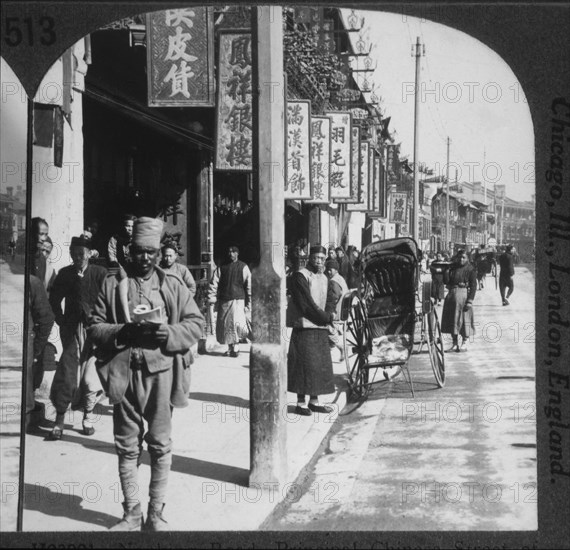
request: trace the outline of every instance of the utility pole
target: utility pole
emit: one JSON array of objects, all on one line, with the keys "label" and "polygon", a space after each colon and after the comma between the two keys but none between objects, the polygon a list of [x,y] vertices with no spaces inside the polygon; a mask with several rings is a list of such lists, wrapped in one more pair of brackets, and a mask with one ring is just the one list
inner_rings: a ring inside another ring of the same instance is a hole
[{"label": "utility pole", "polygon": [[253,107],[253,178],[255,198],[259,208],[259,240],[261,255],[260,264],[252,270],[252,317],[254,338],[250,355],[250,472],[249,481],[251,485],[272,482],[282,483],[287,475],[286,421],[283,414],[287,406],[286,379],[286,350],[281,330],[285,325],[285,270],[283,249],[284,237],[284,171],[275,168],[282,166],[285,158],[284,121],[285,103],[285,86],[283,72],[283,33],[282,7],[272,5],[252,7]]},{"label": "utility pole", "polygon": [[445,246],[445,250],[449,251],[449,205],[449,174],[450,152],[450,139],[448,136],[447,141],[447,152],[446,175],[446,223]]},{"label": "utility pole", "polygon": [[425,54],[425,46],[422,46],[419,35],[415,47],[415,53],[412,52],[416,59],[415,84],[414,130],[414,153],[413,170],[414,178],[413,201],[412,228],[412,236],[417,243],[419,239],[419,169],[418,149],[419,143],[419,115],[420,83],[420,57]]}]

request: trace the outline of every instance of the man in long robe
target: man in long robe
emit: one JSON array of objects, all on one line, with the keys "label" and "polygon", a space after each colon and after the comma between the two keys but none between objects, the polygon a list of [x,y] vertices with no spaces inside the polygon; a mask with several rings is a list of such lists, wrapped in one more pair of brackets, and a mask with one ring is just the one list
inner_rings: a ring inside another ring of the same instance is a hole
[{"label": "man in long robe", "polygon": [[[328,328],[333,322],[334,314],[326,311],[328,292],[328,279],[324,273],[326,249],[318,245],[311,247],[308,265],[292,275],[290,290],[291,296],[287,313],[288,326],[293,326],[287,361],[288,371],[288,391],[297,393],[297,404],[295,411],[298,415],[309,416],[314,412],[323,413],[330,413],[333,408],[319,403],[319,395],[328,394],[335,392],[331,355],[329,347]],[[308,407],[306,403],[306,394],[310,395]]]},{"label": "man in long robe", "polygon": [[228,250],[229,262],[215,270],[209,289],[209,304],[215,304],[217,312],[216,331],[216,338],[219,344],[228,344],[229,349],[225,352],[225,356],[238,357],[240,341],[248,336],[248,319],[250,315],[251,293],[251,272],[246,264],[239,260],[239,250],[237,246],[230,246]]}]

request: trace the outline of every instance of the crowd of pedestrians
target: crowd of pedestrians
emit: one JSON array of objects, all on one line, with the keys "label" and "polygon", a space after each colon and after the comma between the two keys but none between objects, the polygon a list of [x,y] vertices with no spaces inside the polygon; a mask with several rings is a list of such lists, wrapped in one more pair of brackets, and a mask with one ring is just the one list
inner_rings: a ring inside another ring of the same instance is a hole
[{"label": "crowd of pedestrians", "polygon": [[[476,292],[484,289],[486,276],[490,274],[499,277],[499,288],[502,305],[507,307],[510,303],[508,299],[512,294],[514,289],[514,255],[516,251],[514,245],[506,245],[504,252],[500,253],[497,260],[497,251],[493,248],[486,248],[482,245],[472,250],[470,255],[464,249],[458,249],[450,259],[446,253],[438,253],[429,257],[429,269],[431,273],[432,287],[432,298],[437,306],[443,301],[443,306],[441,328],[443,333],[451,334],[452,340],[452,346],[448,351],[462,352],[467,351],[469,336],[474,333],[474,324],[473,304]],[[461,335],[461,344],[458,340]],[[500,272],[496,273],[499,266]],[[445,296],[446,287],[448,291]]]},{"label": "crowd of pedestrians", "polygon": [[[163,513],[172,458],[171,421],[173,408],[188,406],[189,370],[193,360],[191,349],[203,335],[205,320],[195,301],[196,283],[189,269],[178,262],[178,243],[163,239],[163,224],[159,219],[124,215],[121,231],[97,246],[98,224],[90,222],[82,234],[72,238],[69,248],[71,264],[56,272],[49,259],[53,248],[47,221],[39,217],[32,220],[33,235],[27,257],[31,267],[29,316],[32,334],[27,369],[26,422],[30,430],[43,419],[44,406],[34,400],[34,391],[40,387],[45,370],[55,364],[56,349],[48,340],[57,325],[62,348],[49,395],[57,416],[48,438],[56,441],[64,438],[64,417],[69,407],[83,411],[82,432],[89,437],[95,432],[93,410],[99,399],[105,394],[113,408],[113,429],[120,481],[123,493],[123,517],[113,530],[168,529]],[[307,255],[294,248],[288,257],[286,325],[292,329],[287,356],[288,391],[296,394],[296,414],[305,416],[333,411],[320,397],[335,392],[332,353],[336,348],[344,361],[341,320],[342,297],[361,286],[360,252],[354,246],[325,248],[319,244],[311,246]],[[497,262],[482,249],[471,257],[461,249],[451,259],[444,254],[422,259],[422,274],[432,274],[432,297],[437,305],[443,301],[442,332],[452,334],[452,351],[465,351],[474,327],[473,304],[476,292],[484,287],[478,272],[497,270]],[[219,344],[229,346],[224,356],[239,357],[240,343],[251,340],[251,272],[247,264],[239,259],[239,248],[231,245],[227,250],[227,262],[213,270],[206,301],[217,316],[215,336]],[[149,504],[145,522],[140,502],[132,487],[137,486],[143,439],[147,443],[151,461]],[[508,305],[514,289],[514,248],[509,246],[498,259],[500,290],[503,305]]]}]

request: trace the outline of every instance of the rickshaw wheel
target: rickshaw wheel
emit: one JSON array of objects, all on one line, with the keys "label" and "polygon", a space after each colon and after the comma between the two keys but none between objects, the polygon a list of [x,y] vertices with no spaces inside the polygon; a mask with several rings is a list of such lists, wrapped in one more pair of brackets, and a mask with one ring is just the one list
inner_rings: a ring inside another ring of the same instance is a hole
[{"label": "rickshaw wheel", "polygon": [[344,354],[347,371],[347,376],[350,395],[359,398],[365,397],[368,393],[369,389],[367,385],[368,379],[368,371],[365,367],[367,359],[369,338],[363,304],[357,296],[354,296],[351,305],[346,322],[343,340]]},{"label": "rickshaw wheel", "polygon": [[440,326],[436,310],[432,308],[432,311],[427,314],[427,345],[430,362],[438,387],[441,388],[445,385],[445,356],[444,345]]}]

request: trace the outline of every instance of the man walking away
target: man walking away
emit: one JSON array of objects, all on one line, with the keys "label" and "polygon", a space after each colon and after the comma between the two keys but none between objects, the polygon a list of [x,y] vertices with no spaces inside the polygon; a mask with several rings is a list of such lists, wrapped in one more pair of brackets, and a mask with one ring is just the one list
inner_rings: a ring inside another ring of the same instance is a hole
[{"label": "man walking away", "polygon": [[229,246],[228,253],[230,262],[215,270],[209,289],[209,304],[216,304],[217,313],[216,338],[219,344],[229,344],[229,349],[224,355],[238,358],[239,348],[239,341],[248,334],[247,318],[250,314],[251,294],[251,273],[247,265],[238,259],[240,249],[236,246]]},{"label": "man walking away", "polygon": [[188,289],[176,275],[165,272],[155,265],[159,251],[163,221],[153,218],[141,217],[136,220],[133,233],[132,262],[125,273],[121,271],[106,278],[97,300],[89,325],[88,333],[96,346],[98,373],[112,405],[115,446],[119,459],[119,477],[124,498],[122,519],[110,530],[119,531],[133,531],[143,529],[143,517],[139,497],[138,469],[141,461],[143,439],[147,442],[151,469],[148,514],[144,529],[151,531],[160,531],[168,529],[163,513],[172,458],[172,407],[187,407],[192,359],[190,348],[200,339],[204,320]]},{"label": "man walking away", "polygon": [[[503,306],[507,306],[510,303],[508,299],[512,294],[514,290],[514,282],[513,278],[514,274],[514,249],[513,245],[507,245],[505,252],[499,258],[500,271],[499,282],[499,288]],[[506,288],[508,291],[505,297]]]}]

